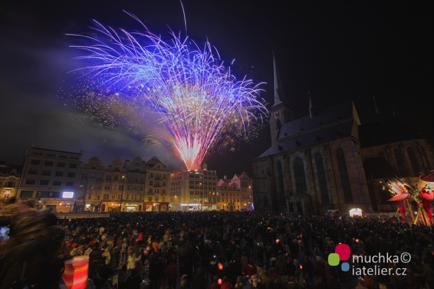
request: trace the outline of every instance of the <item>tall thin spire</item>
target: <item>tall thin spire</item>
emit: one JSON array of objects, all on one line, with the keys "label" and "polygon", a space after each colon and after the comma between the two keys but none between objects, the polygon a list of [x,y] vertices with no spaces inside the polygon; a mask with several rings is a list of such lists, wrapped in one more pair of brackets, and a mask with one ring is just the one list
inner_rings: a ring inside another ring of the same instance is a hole
[{"label": "tall thin spire", "polygon": [[280,99],[279,93],[278,78],[277,65],[274,52],[273,53],[273,67],[274,85],[274,101],[273,106],[276,106],[282,103],[282,102]]}]

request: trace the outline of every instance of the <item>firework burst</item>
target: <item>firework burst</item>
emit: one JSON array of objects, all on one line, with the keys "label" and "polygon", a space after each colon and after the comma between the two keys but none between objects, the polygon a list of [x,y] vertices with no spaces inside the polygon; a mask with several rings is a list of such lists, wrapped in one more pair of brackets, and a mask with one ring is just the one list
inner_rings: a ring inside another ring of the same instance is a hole
[{"label": "firework burst", "polygon": [[[226,136],[245,136],[255,123],[262,122],[268,113],[263,101],[260,97],[262,83],[256,84],[250,79],[245,78],[238,80],[231,71],[230,67],[225,66],[216,49],[208,42],[201,46],[187,37],[171,32],[167,40],[150,32],[143,23],[143,32],[129,32],[123,29],[117,30],[94,21],[93,35],[74,35],[85,43],[71,46],[82,51],[79,58],[86,62],[80,69],[102,94],[119,96],[128,104],[135,107],[145,107],[157,113],[160,123],[166,127],[170,135],[174,148],[189,170],[199,168],[208,151]],[[141,23],[139,19],[132,17]]]}]

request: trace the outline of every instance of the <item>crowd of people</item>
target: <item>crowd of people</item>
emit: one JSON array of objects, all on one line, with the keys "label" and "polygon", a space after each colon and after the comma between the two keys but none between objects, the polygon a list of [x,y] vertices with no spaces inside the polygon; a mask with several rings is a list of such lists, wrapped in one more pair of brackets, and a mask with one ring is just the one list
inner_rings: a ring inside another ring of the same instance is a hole
[{"label": "crowd of people", "polygon": [[[308,217],[262,214],[250,212],[237,213],[221,212],[208,212],[196,213],[166,212],[162,213],[116,213],[107,218],[67,220],[58,221],[56,228],[64,232],[63,246],[56,253],[64,259],[85,255],[89,255],[89,271],[88,288],[107,289],[117,288],[122,289],[234,289],[323,288],[434,288],[434,254],[432,229],[424,226],[411,226],[396,219],[351,218],[334,216],[314,216]],[[398,254],[408,251],[411,255],[411,262],[406,264],[385,264],[389,266],[402,266],[406,268],[406,276],[364,276],[360,278],[327,264],[327,258],[339,242],[350,245],[352,254]],[[0,272],[0,279],[4,273],[3,268]]]}]

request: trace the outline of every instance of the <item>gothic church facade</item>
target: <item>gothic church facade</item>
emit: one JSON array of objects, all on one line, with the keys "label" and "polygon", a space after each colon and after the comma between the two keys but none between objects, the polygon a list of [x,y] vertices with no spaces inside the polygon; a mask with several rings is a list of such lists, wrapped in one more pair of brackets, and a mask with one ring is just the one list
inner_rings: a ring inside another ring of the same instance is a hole
[{"label": "gothic church facade", "polygon": [[284,212],[304,215],[321,213],[333,210],[344,212],[356,207],[361,208],[365,211],[371,211],[371,205],[361,153],[359,138],[360,119],[354,103],[341,104],[314,115],[310,114],[297,119],[291,119],[291,112],[280,99],[277,75],[277,68],[274,60],[274,103],[270,110],[270,130],[271,146],[254,160],[253,167],[253,184],[255,209],[262,211]]}]

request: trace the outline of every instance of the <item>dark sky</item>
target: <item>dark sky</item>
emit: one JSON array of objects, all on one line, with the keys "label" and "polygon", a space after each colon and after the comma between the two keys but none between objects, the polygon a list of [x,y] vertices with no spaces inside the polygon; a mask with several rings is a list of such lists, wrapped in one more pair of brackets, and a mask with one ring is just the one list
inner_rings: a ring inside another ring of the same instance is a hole
[{"label": "dark sky", "polygon": [[[372,107],[372,95],[376,96],[382,113],[398,112],[399,117],[406,119],[428,137],[432,137],[432,12],[431,1],[293,1],[198,1],[184,0],[190,37],[199,42],[207,39],[217,47],[225,60],[237,59],[235,73],[240,76],[246,74],[254,80],[267,82],[265,98],[272,101],[272,50],[276,52],[285,101],[299,116],[306,113],[308,105],[306,91],[311,90],[315,109],[343,101],[356,100],[367,115]],[[78,151],[83,150],[86,157],[97,155],[104,159],[127,158],[137,155],[148,158],[153,154],[174,165],[168,152],[148,147],[121,128],[108,129],[91,120],[89,116],[74,111],[59,98],[59,91],[70,78],[68,72],[74,64],[72,53],[68,47],[71,41],[64,33],[86,33],[92,17],[112,27],[139,28],[123,13],[122,8],[139,16],[154,32],[164,34],[168,27],[176,31],[184,30],[179,0],[127,1],[73,1],[15,1],[2,1],[0,5],[0,31],[1,35],[0,58],[0,160],[16,163],[22,162],[25,148],[34,145]],[[268,131],[264,130],[263,135],[253,142],[240,144],[235,152],[220,152],[207,157],[208,166],[217,169],[221,175],[248,169],[251,160],[268,147]]]}]

